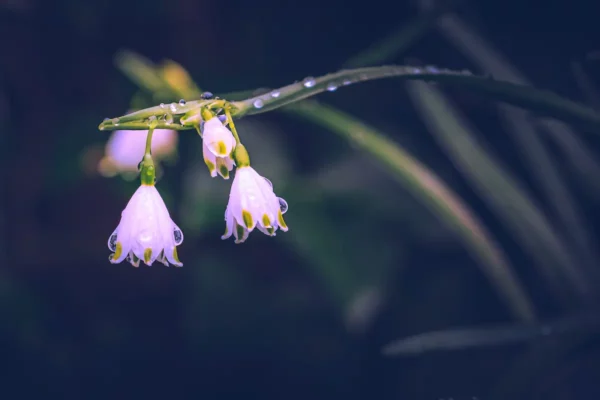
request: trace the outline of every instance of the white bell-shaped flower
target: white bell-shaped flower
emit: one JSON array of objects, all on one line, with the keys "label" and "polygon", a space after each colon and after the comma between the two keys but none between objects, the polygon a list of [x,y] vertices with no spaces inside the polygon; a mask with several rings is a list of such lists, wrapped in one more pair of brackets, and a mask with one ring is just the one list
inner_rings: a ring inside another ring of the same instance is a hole
[{"label": "white bell-shaped flower", "polygon": [[245,241],[250,233],[256,227],[262,232],[270,236],[275,236],[276,231],[279,227],[283,232],[289,230],[282,216],[288,209],[286,201],[275,195],[271,182],[257,173],[253,168],[248,165],[237,168],[232,185],[228,204],[225,214],[226,230],[221,239],[227,239],[233,234],[235,238],[235,243],[241,243]]},{"label": "white bell-shaped flower", "polygon": [[229,179],[229,172],[234,168],[234,162],[231,155],[235,148],[236,142],[234,137],[230,130],[225,127],[218,117],[214,117],[204,122],[202,131],[203,145],[203,157],[212,177],[216,177],[218,173],[225,179]]},{"label": "white bell-shaped flower", "polygon": [[126,259],[135,267],[139,266],[139,261],[143,260],[146,265],[150,265],[157,260],[167,266],[171,263],[177,266],[183,265],[178,258],[176,247],[183,242],[183,234],[179,227],[173,222],[162,198],[154,186],[142,184],[133,195],[123,212],[119,224],[108,240],[108,247],[113,253],[109,259],[112,264],[119,263]]}]

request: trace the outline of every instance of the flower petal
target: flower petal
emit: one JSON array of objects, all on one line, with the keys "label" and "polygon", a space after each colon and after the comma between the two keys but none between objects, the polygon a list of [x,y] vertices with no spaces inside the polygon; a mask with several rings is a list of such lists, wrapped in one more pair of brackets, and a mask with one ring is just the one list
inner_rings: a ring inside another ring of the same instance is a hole
[{"label": "flower petal", "polygon": [[210,173],[211,177],[216,177],[217,175],[217,170],[216,166],[217,162],[216,160],[217,158],[214,154],[210,152],[205,142],[203,144],[203,155],[204,161],[208,168]]},{"label": "flower petal", "polygon": [[215,156],[222,157],[230,156],[235,147],[235,139],[230,131],[222,123],[218,118],[212,118],[204,123],[203,130],[203,140],[210,152],[212,152]]}]

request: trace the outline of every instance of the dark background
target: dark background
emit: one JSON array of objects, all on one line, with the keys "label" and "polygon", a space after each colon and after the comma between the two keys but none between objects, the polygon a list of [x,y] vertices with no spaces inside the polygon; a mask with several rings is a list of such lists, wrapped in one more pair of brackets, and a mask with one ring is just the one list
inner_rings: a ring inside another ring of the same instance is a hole
[{"label": "dark background", "polygon": [[[285,218],[291,230],[272,239],[255,232],[243,246],[220,240],[228,183],[209,179],[201,161],[201,142],[193,132],[182,132],[179,163],[167,166],[159,185],[173,217],[187,236],[179,251],[183,269],[109,264],[106,242],[137,183],[100,177],[85,161],[92,148],[101,148],[110,134],[96,130],[103,118],[124,115],[137,88],[114,65],[113,56],[126,48],[157,62],[170,58],[186,68],[201,88],[220,93],[281,85],[338,70],[345,61],[418,16],[413,2],[278,1],[128,0],[0,0],[1,235],[0,240],[0,399],[55,397],[69,399],[91,398],[434,399],[489,399],[504,389],[528,399],[591,399],[600,396],[600,349],[597,335],[586,331],[564,348],[560,337],[543,349],[539,343],[424,354],[412,357],[383,357],[380,348],[396,338],[456,326],[511,322],[510,314],[459,241],[422,205],[359,152],[324,130],[276,112],[241,120],[238,129],[247,135],[254,166],[272,180],[291,207]],[[570,63],[577,62],[595,79],[600,75],[598,6],[591,1],[462,1],[457,10],[535,84],[579,101],[587,100],[576,86]],[[320,98],[385,131],[449,184],[480,215],[507,254],[543,319],[580,311],[576,304],[566,311],[542,284],[524,251],[453,166],[421,124],[402,88],[386,80],[354,86]],[[493,103],[454,87],[454,100],[484,131],[489,144],[525,182],[531,183],[513,145],[497,123]],[[402,64],[408,59],[455,69],[475,68],[433,29],[401,56],[387,62]],[[572,191],[593,232],[597,220],[597,202],[575,186]],[[584,138],[593,150],[596,136],[586,134]]]}]

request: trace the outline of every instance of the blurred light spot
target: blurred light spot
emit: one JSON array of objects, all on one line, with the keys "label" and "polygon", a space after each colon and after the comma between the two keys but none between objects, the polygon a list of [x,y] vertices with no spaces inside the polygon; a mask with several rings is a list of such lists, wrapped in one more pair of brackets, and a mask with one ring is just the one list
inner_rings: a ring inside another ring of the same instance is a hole
[{"label": "blurred light spot", "polygon": [[[146,131],[122,130],[118,130],[113,133],[106,145],[104,157],[97,163],[97,169],[100,174],[106,177],[111,177],[117,174],[123,174],[128,177],[137,175],[138,165],[142,159],[145,151]],[[174,155],[176,150],[178,139],[176,131],[164,129],[158,129],[154,131],[152,142],[152,154],[156,162]]]}]

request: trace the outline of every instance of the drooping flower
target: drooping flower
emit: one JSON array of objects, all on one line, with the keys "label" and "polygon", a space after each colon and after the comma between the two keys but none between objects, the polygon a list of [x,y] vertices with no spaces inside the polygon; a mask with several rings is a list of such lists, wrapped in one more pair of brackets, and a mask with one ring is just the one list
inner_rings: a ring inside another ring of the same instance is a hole
[{"label": "drooping flower", "polygon": [[[144,154],[146,135],[144,131],[118,130],[112,134],[105,147],[105,156],[101,159],[98,167],[101,174],[105,176],[113,176],[119,173],[138,173],[138,165]],[[153,158],[157,161],[169,157],[175,152],[177,146],[178,136],[176,131],[167,129],[155,129],[153,135],[151,146]]]},{"label": "drooping flower", "polygon": [[234,137],[230,130],[226,128],[218,117],[213,117],[204,122],[202,130],[203,148],[203,157],[212,177],[216,177],[217,173],[225,179],[229,179],[229,172],[234,168],[234,162],[231,156],[235,148],[236,142]]},{"label": "drooping flower", "polygon": [[262,232],[270,236],[275,236],[278,227],[283,231],[289,231],[282,215],[287,211],[287,203],[282,198],[278,198],[275,194],[271,182],[257,173],[251,166],[245,165],[237,168],[233,182],[225,215],[226,230],[221,239],[227,239],[233,234],[235,238],[235,243],[241,243],[245,241],[250,233],[256,227]]},{"label": "drooping flower", "polygon": [[119,224],[108,240],[108,247],[113,253],[109,259],[112,264],[119,263],[126,259],[137,268],[141,259],[148,266],[157,260],[167,266],[171,263],[177,266],[183,265],[178,258],[176,247],[183,242],[183,234],[180,228],[173,222],[162,198],[153,184],[142,184],[133,195],[123,212]]}]

